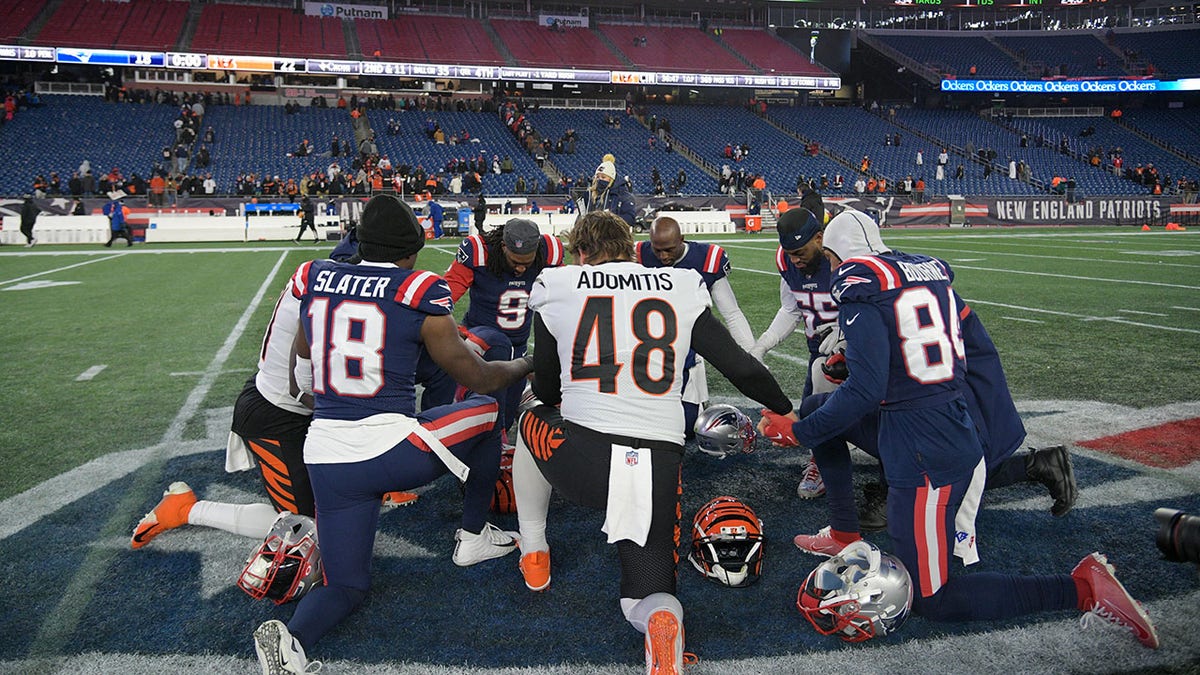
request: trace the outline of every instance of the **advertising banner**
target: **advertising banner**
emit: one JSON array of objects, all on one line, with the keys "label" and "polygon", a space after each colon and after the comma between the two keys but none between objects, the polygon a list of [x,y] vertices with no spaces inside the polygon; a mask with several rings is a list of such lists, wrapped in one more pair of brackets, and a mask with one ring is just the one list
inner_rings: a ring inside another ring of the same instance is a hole
[{"label": "advertising banner", "polygon": [[384,20],[389,18],[388,6],[384,5],[369,5],[341,3],[315,2],[305,1],[304,6],[305,15],[343,19],[361,19]]},{"label": "advertising banner", "polygon": [[547,27],[553,27],[556,25],[562,28],[589,28],[589,20],[588,16],[570,15],[546,14],[539,14],[538,21],[540,25]]}]

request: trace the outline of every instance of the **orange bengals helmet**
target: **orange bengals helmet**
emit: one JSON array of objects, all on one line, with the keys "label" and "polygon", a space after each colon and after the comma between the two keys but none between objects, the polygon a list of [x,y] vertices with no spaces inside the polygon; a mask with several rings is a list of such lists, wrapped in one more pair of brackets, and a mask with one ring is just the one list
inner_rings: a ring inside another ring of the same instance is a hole
[{"label": "orange bengals helmet", "polygon": [[701,507],[694,518],[692,532],[693,539],[689,559],[695,568],[711,581],[732,587],[745,587],[757,581],[761,573],[765,539],[761,522],[753,511],[738,499],[730,496],[719,496]]}]

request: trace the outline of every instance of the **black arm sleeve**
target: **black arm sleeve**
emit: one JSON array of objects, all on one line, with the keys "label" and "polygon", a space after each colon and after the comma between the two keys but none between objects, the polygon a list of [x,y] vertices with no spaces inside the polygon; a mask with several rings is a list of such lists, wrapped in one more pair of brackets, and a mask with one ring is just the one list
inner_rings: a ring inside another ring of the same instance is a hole
[{"label": "black arm sleeve", "polygon": [[706,309],[696,322],[692,332],[692,348],[714,366],[742,393],[779,414],[787,414],[793,411],[791,402],[775,379],[765,366],[739,347],[723,324],[712,314],[711,309]]},{"label": "black arm sleeve", "polygon": [[533,358],[534,379],[532,383],[532,391],[541,402],[548,405],[557,405],[561,403],[562,396],[561,387],[561,367],[558,359],[557,344],[556,340],[545,325],[539,314],[535,313],[533,327],[535,348]]}]

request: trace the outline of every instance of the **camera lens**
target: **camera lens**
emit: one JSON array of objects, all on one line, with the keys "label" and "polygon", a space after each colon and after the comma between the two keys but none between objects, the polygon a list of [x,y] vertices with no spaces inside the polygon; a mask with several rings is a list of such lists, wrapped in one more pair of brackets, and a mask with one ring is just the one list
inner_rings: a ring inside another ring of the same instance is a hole
[{"label": "camera lens", "polygon": [[1179,562],[1192,562],[1200,565],[1200,517],[1188,514],[1176,509],[1160,508],[1155,511],[1155,517],[1159,524],[1156,536],[1156,545],[1168,560]]}]

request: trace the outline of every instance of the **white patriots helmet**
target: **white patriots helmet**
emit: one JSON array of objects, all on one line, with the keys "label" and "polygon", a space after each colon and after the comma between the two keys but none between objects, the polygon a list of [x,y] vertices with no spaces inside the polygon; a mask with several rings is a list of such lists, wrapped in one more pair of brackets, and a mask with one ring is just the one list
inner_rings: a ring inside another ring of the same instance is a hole
[{"label": "white patriots helmet", "polygon": [[734,588],[748,586],[758,580],[761,574],[765,539],[762,522],[751,509],[738,499],[731,496],[718,496],[699,509],[693,520],[691,552],[688,557],[693,566],[707,578],[717,583]]},{"label": "white patriots helmet", "polygon": [[693,428],[699,448],[703,452],[720,458],[739,453],[749,453],[754,451],[754,444],[757,434],[753,423],[748,416],[734,406],[726,404],[715,404],[705,409],[698,415]]},{"label": "white patriots helmet", "polygon": [[859,642],[893,633],[901,626],[909,615],[912,603],[912,583],[908,572],[900,560],[893,555],[883,552],[871,543],[861,540],[850,544],[839,553],[821,564],[809,574],[798,593],[797,607],[818,632],[824,635],[836,635],[846,642]]},{"label": "white patriots helmet", "polygon": [[323,582],[322,568],[314,520],[306,516],[285,512],[277,518],[264,542],[255,549],[246,561],[237,583],[238,587],[255,599],[269,598],[277,605],[298,599],[314,587]]}]

